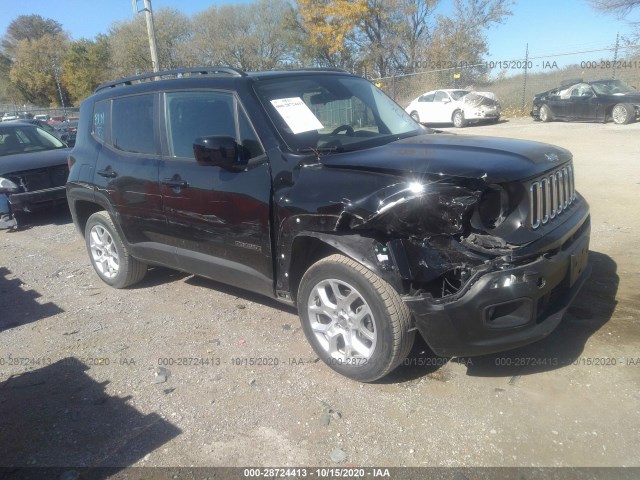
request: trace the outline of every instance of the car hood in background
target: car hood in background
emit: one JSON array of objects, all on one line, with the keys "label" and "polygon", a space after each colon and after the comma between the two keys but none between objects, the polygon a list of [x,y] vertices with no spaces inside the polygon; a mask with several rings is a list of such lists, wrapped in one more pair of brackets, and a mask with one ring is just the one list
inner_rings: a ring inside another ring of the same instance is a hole
[{"label": "car hood in background", "polygon": [[9,173],[50,167],[63,164],[67,165],[67,157],[71,151],[70,147],[52,150],[28,152],[19,154],[0,156],[0,176]]},{"label": "car hood in background", "polygon": [[491,92],[471,92],[460,99],[463,103],[472,107],[487,106],[495,106],[500,105],[496,95]]},{"label": "car hood in background", "polygon": [[559,147],[542,143],[522,140],[481,136],[425,134],[396,141],[381,147],[352,152],[348,152],[323,156],[320,160],[323,165],[333,168],[359,169],[403,175],[419,175],[446,176],[484,179],[489,182],[505,182],[533,178],[572,159],[571,153]]}]

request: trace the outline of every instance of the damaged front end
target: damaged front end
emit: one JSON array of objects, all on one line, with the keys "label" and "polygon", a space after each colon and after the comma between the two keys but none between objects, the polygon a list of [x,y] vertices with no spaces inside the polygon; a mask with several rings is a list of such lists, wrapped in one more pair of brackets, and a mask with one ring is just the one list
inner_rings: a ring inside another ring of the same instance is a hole
[{"label": "damaged front end", "polygon": [[470,92],[461,99],[466,119],[470,120],[477,119],[498,119],[501,113],[501,106],[495,94],[488,92]]},{"label": "damaged front end", "polygon": [[2,177],[0,177],[0,230],[11,229],[17,229],[17,222],[13,214],[9,200],[9,194],[14,193],[18,191],[18,186],[10,180]]},{"label": "damaged front end", "polygon": [[[435,299],[443,299],[455,294],[476,276],[508,261],[508,257],[518,245],[510,245],[504,238],[487,233],[503,227],[507,219],[520,213],[512,199],[520,197],[510,196],[507,188],[483,180],[455,179],[432,181],[424,179],[394,184],[360,200],[346,203],[336,225],[336,231],[371,232],[383,233],[384,246],[388,250],[395,274],[406,287],[405,291],[410,295],[426,294]],[[520,224],[519,220],[511,218],[511,224]]]},{"label": "damaged front end", "polygon": [[589,226],[588,206],[581,197],[572,204],[552,233],[536,231],[530,228],[528,216],[530,208],[526,182],[512,181],[499,183],[486,176],[473,179],[424,174],[413,179],[394,182],[358,199],[344,199],[320,210],[324,214],[293,216],[286,223],[293,230],[319,238],[363,264],[396,288],[413,314],[417,328],[434,351],[443,356],[477,355],[502,350],[542,338],[554,328],[589,273],[587,261]]}]

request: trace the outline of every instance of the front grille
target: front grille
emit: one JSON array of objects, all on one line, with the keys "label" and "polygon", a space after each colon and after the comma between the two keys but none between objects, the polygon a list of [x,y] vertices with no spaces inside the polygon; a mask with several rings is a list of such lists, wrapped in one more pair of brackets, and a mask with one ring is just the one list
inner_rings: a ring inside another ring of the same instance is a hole
[{"label": "front grille", "polygon": [[529,188],[529,220],[531,229],[536,229],[554,219],[561,214],[572,204],[576,197],[573,168],[572,165],[568,165],[531,182]]},{"label": "front grille", "polygon": [[32,192],[65,185],[68,174],[68,169],[66,165],[60,165],[42,169],[6,174],[5,176],[21,187],[21,192]]}]

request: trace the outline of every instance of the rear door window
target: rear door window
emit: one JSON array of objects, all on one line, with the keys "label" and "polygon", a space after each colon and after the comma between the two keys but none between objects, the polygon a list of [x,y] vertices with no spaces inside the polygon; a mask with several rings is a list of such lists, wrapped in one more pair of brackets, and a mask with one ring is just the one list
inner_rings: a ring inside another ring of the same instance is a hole
[{"label": "rear door window", "polygon": [[154,129],[153,114],[154,94],[144,94],[118,98],[113,100],[111,129],[112,127],[111,142],[114,148],[131,153],[154,155],[158,153],[154,139]]}]

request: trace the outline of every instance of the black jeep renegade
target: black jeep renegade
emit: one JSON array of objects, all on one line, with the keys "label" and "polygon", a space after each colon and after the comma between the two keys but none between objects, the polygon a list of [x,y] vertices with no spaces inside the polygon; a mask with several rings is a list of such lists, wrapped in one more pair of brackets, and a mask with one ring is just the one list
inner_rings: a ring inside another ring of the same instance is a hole
[{"label": "black jeep renegade", "polygon": [[82,104],[76,145],[71,154],[67,195],[74,222],[84,235],[91,263],[102,280],[119,289],[141,280],[148,265],[161,265],[203,276],[296,304],[306,336],[319,356],[334,370],[359,381],[372,381],[389,373],[409,353],[417,329],[435,353],[444,356],[479,355],[513,348],[542,338],[554,329],[589,274],[588,253],[590,222],[588,203],[576,192],[571,153],[543,143],[475,136],[457,136],[427,131],[369,81],[334,69],[248,73],[229,68],[201,68],[154,73],[104,84]]}]

